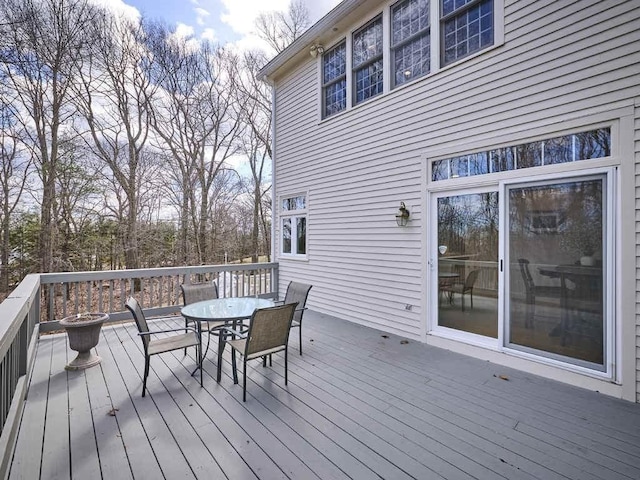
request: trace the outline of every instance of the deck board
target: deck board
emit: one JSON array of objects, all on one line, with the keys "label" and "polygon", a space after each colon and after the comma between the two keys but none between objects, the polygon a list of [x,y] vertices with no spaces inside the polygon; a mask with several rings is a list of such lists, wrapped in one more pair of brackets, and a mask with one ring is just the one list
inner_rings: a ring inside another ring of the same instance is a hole
[{"label": "deck board", "polygon": [[[142,346],[133,324],[104,327],[97,350],[104,362],[83,372],[66,372],[63,366],[76,354],[68,349],[65,334],[41,336],[9,478],[66,478],[143,479],[147,478],[306,479],[492,479],[624,480],[640,478],[640,406],[415,342],[401,343],[402,338],[308,311],[303,329],[304,356],[299,356],[297,334],[291,338],[288,388],[284,384],[282,355],[274,355],[272,367],[263,368],[259,361],[249,362],[246,404],[242,402],[242,387],[232,383],[229,351],[224,354],[222,383],[216,383],[216,341],[205,362],[204,388],[200,388],[198,375],[190,376],[195,364],[194,348],[152,357],[147,397],[141,398],[143,361]],[[150,322],[158,329],[182,325],[176,317]]]}]

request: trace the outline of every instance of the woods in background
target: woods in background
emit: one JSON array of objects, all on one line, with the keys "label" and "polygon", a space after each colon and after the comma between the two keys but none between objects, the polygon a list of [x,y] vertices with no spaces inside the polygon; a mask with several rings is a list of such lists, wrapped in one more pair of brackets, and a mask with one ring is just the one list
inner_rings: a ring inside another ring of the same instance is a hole
[{"label": "woods in background", "polygon": [[[268,59],[263,52],[239,53],[207,41],[181,37],[160,21],[125,18],[85,0],[4,0],[0,5],[0,291],[6,292],[28,272],[74,271],[223,263],[248,257],[257,262],[270,254],[271,182],[271,120],[269,87],[255,76]],[[280,51],[309,25],[302,2],[293,2],[288,14],[260,16],[257,29],[269,44],[271,34]]]}]

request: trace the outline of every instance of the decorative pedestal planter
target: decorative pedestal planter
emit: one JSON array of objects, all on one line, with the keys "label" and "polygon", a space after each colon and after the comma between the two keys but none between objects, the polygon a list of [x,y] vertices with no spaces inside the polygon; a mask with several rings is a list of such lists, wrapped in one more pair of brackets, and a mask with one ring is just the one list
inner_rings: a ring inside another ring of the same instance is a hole
[{"label": "decorative pedestal planter", "polygon": [[95,347],[99,340],[100,332],[102,325],[110,316],[105,313],[85,313],[66,317],[59,322],[62,327],[67,331],[70,349],[78,352],[77,357],[64,368],[68,370],[82,370],[96,365],[101,362],[101,357],[91,353],[91,349]]}]

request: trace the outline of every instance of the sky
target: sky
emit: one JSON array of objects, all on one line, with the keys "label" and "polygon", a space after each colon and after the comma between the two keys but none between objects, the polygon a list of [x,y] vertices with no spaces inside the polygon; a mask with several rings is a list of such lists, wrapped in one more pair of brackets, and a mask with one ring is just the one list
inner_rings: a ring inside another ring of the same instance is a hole
[{"label": "sky", "polygon": [[[290,0],[95,0],[99,3],[105,4],[132,16],[142,15],[154,19],[161,19],[174,26],[186,37],[205,38],[223,44],[234,44],[241,48],[265,47],[255,34],[254,21],[260,12],[278,10],[285,11]],[[305,0],[313,24],[336,6],[341,0]]]}]

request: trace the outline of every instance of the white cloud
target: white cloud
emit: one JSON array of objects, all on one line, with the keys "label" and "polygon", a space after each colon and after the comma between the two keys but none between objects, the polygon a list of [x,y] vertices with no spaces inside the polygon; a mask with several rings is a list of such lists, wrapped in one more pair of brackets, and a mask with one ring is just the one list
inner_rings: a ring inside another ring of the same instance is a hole
[{"label": "white cloud", "polygon": [[194,29],[192,26],[184,24],[185,23],[177,23],[176,29],[173,35],[179,38],[189,38],[193,36],[194,34]]},{"label": "white cloud", "polygon": [[94,4],[99,5],[108,9],[116,13],[121,14],[125,17],[134,20],[138,20],[141,16],[140,12],[134,7],[126,4],[121,0],[89,0]]},{"label": "white cloud", "polygon": [[[221,20],[232,28],[241,38],[233,44],[233,48],[240,50],[257,49],[265,49],[265,43],[257,36],[255,28],[255,20],[260,13],[277,10],[284,11],[288,8],[290,0],[246,0],[239,2],[236,0],[221,0],[224,10],[220,17]],[[306,0],[311,22],[314,23],[339,3],[342,0]]]},{"label": "white cloud", "polygon": [[241,3],[236,0],[221,0],[225,10],[221,15],[221,20],[232,28],[236,32],[242,35],[249,35],[253,33],[255,20],[260,12],[276,10],[285,10],[289,4],[289,0],[246,0]]},{"label": "white cloud", "polygon": [[200,7],[195,7],[194,10],[196,14],[196,22],[200,25],[202,26],[206,24],[206,18],[210,16],[210,12]]},{"label": "white cloud", "polygon": [[216,42],[218,39],[214,29],[212,28],[205,28],[201,34],[201,38],[212,42]]}]

